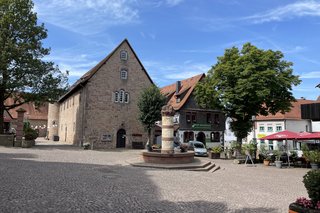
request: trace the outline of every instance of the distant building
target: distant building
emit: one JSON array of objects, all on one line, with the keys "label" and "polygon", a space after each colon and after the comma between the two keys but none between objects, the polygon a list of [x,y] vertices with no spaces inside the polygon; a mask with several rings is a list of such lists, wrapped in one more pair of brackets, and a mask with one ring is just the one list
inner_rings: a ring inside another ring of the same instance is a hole
[{"label": "distant building", "polygon": [[[318,96],[317,101],[318,103],[301,104],[301,115],[303,119],[310,119],[312,123],[312,127],[313,131],[318,132],[320,132],[320,96]],[[320,84],[319,83],[316,87],[320,88]]]},{"label": "distant building", "polygon": [[[284,114],[278,113],[274,115],[270,114],[266,116],[257,116],[254,122],[254,128],[252,132],[248,136],[246,141],[249,142],[254,138],[256,138],[259,145],[267,145],[271,150],[276,149],[283,144],[284,141],[267,141],[261,139],[262,137],[286,130],[297,132],[310,132],[314,131],[312,128],[312,123],[310,119],[304,119],[301,115],[301,106],[305,104],[309,104],[320,103],[319,101],[307,100],[303,99],[298,99],[292,103],[293,106],[290,111]],[[297,148],[297,144],[294,142],[289,144],[289,149]]]},{"label": "distant building", "polygon": [[137,104],[139,96],[144,89],[152,85],[153,83],[141,62],[132,48],[127,39],[124,39],[110,54],[94,67],[80,78],[70,89],[67,93],[63,95],[57,103],[49,106],[49,117],[48,121],[49,137],[59,136],[60,140],[68,143],[81,145],[85,142],[91,143],[94,148],[120,148],[124,147],[129,148],[136,142],[142,143],[146,142],[147,135],[142,125],[138,120],[138,108]]},{"label": "distant building", "polygon": [[[16,129],[17,112],[16,111],[17,109],[22,108],[26,111],[24,115],[24,122],[29,122],[31,127],[32,128],[36,130],[39,134],[39,137],[45,137],[47,132],[48,109],[48,104],[46,103],[42,105],[37,106],[32,102],[30,102],[4,112],[4,124],[5,132],[10,132],[12,128]],[[15,101],[11,98],[9,98],[4,102],[8,105],[12,105]]]},{"label": "distant building", "polygon": [[199,107],[195,100],[193,92],[196,85],[199,82],[205,77],[205,74],[201,74],[196,76],[189,78],[161,88],[161,93],[167,97],[167,104],[171,104],[176,112],[174,116],[175,130],[176,138],[181,142],[185,143],[192,140],[196,140],[200,141],[204,143],[208,146],[213,146],[223,144],[224,140],[225,122],[225,117],[223,113],[219,110],[203,109]]}]

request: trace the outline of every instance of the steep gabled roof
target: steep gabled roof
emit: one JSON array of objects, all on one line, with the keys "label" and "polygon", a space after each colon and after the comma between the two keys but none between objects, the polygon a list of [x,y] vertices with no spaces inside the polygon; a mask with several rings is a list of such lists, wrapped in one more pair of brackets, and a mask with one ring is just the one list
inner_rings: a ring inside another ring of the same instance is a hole
[{"label": "steep gabled roof", "polygon": [[[181,86],[179,91],[178,94],[175,94],[176,90],[176,83],[166,86],[160,89],[161,93],[166,96],[168,100],[167,104],[169,104],[175,109],[173,110],[178,110],[182,108],[184,104],[185,104],[192,93],[196,85],[201,79],[205,77],[205,74],[200,74],[198,75],[181,81]],[[178,103],[177,101],[177,97],[181,99]]]},{"label": "steep gabled roof", "polygon": [[301,99],[297,99],[295,103],[294,101],[292,104],[292,107],[290,111],[284,114],[278,113],[277,113],[274,115],[271,114],[267,116],[257,116],[256,120],[301,120],[301,104],[320,103],[320,101],[309,100]]},{"label": "steep gabled roof", "polygon": [[80,88],[85,85],[92,76],[103,66],[118,49],[126,42],[133,53],[135,57],[138,61],[142,68],[142,69],[145,73],[152,84],[154,84],[152,80],[141,62],[137,56],[134,50],[127,39],[124,39],[113,51],[102,60],[99,63],[86,73],[70,87],[70,89],[62,96],[60,98],[58,102],[60,102],[62,101],[71,95],[75,92]]}]

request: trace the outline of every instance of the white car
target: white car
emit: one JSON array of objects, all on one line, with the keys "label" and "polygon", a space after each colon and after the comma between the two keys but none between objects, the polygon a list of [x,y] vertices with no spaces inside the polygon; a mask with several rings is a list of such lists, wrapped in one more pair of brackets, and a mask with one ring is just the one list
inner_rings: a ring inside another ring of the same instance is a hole
[{"label": "white car", "polygon": [[196,157],[197,156],[208,156],[207,150],[205,146],[202,142],[196,141],[189,141],[188,145],[188,149],[190,149],[194,151]]}]

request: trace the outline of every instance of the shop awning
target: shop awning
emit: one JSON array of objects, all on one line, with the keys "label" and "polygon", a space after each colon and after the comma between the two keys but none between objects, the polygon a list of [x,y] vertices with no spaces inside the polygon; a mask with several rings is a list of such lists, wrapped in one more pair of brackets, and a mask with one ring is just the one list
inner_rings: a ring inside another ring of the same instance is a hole
[{"label": "shop awning", "polygon": [[299,138],[299,134],[295,132],[291,132],[291,131],[286,130],[284,131],[278,132],[261,138],[259,139],[266,140],[293,140]]},{"label": "shop awning", "polygon": [[312,133],[308,132],[304,132],[302,133],[298,133],[299,137],[296,139],[303,140],[311,140],[320,139],[320,132],[314,132]]}]

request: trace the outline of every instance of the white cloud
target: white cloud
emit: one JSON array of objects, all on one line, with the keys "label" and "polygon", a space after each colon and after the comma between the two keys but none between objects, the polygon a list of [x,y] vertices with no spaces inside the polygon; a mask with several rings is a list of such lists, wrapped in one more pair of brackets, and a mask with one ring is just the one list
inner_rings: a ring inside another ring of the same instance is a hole
[{"label": "white cloud", "polygon": [[176,6],[184,1],[185,0],[166,0],[166,4],[171,7]]},{"label": "white cloud", "polygon": [[192,77],[199,74],[203,73],[207,73],[211,67],[206,64],[200,63],[192,63],[191,59],[186,61],[179,64],[169,64],[161,62],[155,61],[143,61],[143,63],[151,77],[153,79],[157,81],[161,87],[164,86],[171,84],[175,81],[177,80],[181,80]]},{"label": "white cloud", "polygon": [[102,31],[111,26],[133,23],[137,23],[139,20],[139,11],[134,7],[136,0],[116,0],[118,1],[102,0],[97,1],[91,0],[55,0],[47,1],[35,0],[35,9],[40,19],[51,24],[61,27],[70,31],[82,34],[93,34]]},{"label": "white cloud", "polygon": [[317,71],[313,72],[305,73],[301,74],[300,78],[305,79],[309,79],[320,78],[320,71]]},{"label": "white cloud", "polygon": [[300,1],[270,10],[265,12],[242,18],[242,20],[247,20],[251,22],[256,24],[274,21],[281,21],[287,19],[291,19],[295,17],[312,16],[320,16],[320,2],[319,2],[311,0],[309,1]]}]

